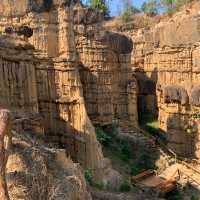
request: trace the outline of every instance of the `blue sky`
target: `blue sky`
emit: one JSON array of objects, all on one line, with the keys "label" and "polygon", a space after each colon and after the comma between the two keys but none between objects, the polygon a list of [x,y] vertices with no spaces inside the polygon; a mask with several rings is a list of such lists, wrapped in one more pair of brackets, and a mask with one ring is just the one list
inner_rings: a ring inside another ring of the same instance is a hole
[{"label": "blue sky", "polygon": [[[110,6],[109,4],[111,12],[111,16],[119,15],[120,10],[122,10],[122,5],[121,0],[109,0],[110,2]],[[142,3],[146,0],[132,0],[133,5],[137,7],[141,7]],[[83,0],[83,2],[85,2],[88,0]]]},{"label": "blue sky", "polygon": [[[112,17],[114,15],[118,15],[120,10],[121,8],[122,10],[122,7],[121,0],[110,0],[110,8]],[[133,5],[137,7],[141,7],[142,3],[146,0],[132,0]]]}]

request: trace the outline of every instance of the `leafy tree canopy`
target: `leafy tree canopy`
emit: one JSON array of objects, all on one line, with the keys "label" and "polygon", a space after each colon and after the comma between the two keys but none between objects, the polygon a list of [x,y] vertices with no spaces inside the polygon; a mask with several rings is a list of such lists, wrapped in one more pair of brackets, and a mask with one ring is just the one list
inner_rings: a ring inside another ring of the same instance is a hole
[{"label": "leafy tree canopy", "polygon": [[160,3],[161,7],[165,8],[168,13],[172,13],[176,11],[181,7],[186,4],[191,2],[194,0],[160,0]]},{"label": "leafy tree canopy", "polygon": [[158,14],[158,9],[159,5],[157,1],[155,0],[149,0],[145,2],[144,2],[141,7],[141,10],[145,13],[150,16],[154,16],[154,15]]},{"label": "leafy tree canopy", "polygon": [[139,9],[132,4],[131,0],[122,0],[123,7],[122,18],[123,20],[127,22],[128,21],[131,19],[131,16],[140,12],[141,12],[140,9]]},{"label": "leafy tree canopy", "polygon": [[110,11],[109,10],[109,0],[87,0],[86,3],[86,4],[95,9],[98,9],[103,12],[105,16],[109,16]]}]

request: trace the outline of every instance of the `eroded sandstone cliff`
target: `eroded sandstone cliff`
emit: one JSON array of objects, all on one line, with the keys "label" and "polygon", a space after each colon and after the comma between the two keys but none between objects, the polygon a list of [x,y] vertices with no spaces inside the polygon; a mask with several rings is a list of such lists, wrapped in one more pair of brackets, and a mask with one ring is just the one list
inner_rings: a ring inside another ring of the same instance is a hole
[{"label": "eroded sandstone cliff", "polygon": [[[103,18],[102,13],[96,10],[82,7],[81,3],[77,1],[62,0],[58,1],[33,1],[29,0],[20,1],[20,5],[13,1],[4,0],[0,6],[0,12],[2,17],[0,21],[0,27],[2,35],[0,39],[1,43],[1,60],[0,64],[1,76],[1,85],[2,97],[0,101],[1,107],[8,108],[15,113],[17,119],[22,117],[16,123],[16,129],[23,132],[24,127],[35,133],[45,135],[46,140],[58,144],[66,149],[66,153],[76,162],[80,163],[83,168],[92,170],[96,179],[102,181],[106,184],[114,184],[112,177],[113,172],[109,161],[103,157],[101,147],[96,138],[94,127],[92,123],[101,124],[111,124],[115,119],[130,121],[133,125],[137,125],[137,97],[136,99],[137,87],[136,81],[132,74],[132,69],[130,63],[133,44],[131,39],[125,35],[105,30],[101,25]],[[26,26],[30,28],[34,31],[28,37],[24,36],[17,31]],[[33,124],[35,128],[30,128]],[[97,31],[102,28],[101,32]],[[119,175],[115,172],[115,176]]]},{"label": "eroded sandstone cliff", "polygon": [[169,147],[174,151],[180,155],[188,157],[194,157],[199,158],[199,103],[198,105],[199,94],[198,90],[199,86],[199,38],[200,34],[199,29],[200,20],[199,11],[200,9],[198,1],[179,11],[172,18],[167,17],[152,26],[147,26],[141,29],[134,28],[124,29],[125,33],[131,36],[134,42],[134,49],[132,53],[132,61],[139,87],[138,98],[139,105],[138,106],[139,112],[149,112],[154,115],[158,115],[158,119],[160,128],[165,134],[167,138]]}]

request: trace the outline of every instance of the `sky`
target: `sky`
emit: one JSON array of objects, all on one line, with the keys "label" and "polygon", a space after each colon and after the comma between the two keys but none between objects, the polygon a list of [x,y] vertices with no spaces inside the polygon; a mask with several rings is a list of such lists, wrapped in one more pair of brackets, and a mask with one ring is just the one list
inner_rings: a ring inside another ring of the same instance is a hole
[{"label": "sky", "polygon": [[[120,10],[121,8],[122,10],[122,7],[121,0],[110,0],[110,4],[111,16],[115,16],[119,14]],[[133,5],[137,7],[141,7],[142,3],[146,0],[132,0]]]},{"label": "sky", "polygon": [[[122,5],[121,0],[109,0],[110,4],[109,6],[110,8],[111,14],[110,12],[111,16],[114,16],[119,15],[120,11],[121,10],[123,9]],[[131,0],[134,6],[138,7],[140,8],[142,4],[145,0]],[[83,0],[83,2],[85,2],[88,0]]]}]

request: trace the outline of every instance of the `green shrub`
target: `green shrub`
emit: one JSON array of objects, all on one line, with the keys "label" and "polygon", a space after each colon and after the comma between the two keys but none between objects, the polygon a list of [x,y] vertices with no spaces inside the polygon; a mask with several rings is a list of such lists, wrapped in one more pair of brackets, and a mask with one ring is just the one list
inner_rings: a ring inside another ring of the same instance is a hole
[{"label": "green shrub", "polygon": [[86,181],[91,185],[93,184],[93,178],[91,170],[87,169],[89,170],[86,170],[84,174],[85,176]]},{"label": "green shrub", "polygon": [[192,195],[191,200],[199,200],[199,197]]},{"label": "green shrub", "polygon": [[136,167],[140,168],[141,170],[152,169],[154,168],[154,164],[151,157],[151,154],[145,150],[144,149],[142,150],[141,151],[136,162]]},{"label": "green shrub", "polygon": [[193,1],[194,0],[161,0],[160,4],[161,4],[162,7],[166,9],[167,13],[171,15],[172,14],[173,14],[179,10],[182,6],[189,3]]},{"label": "green shrub", "polygon": [[121,191],[119,192],[129,192],[131,189],[131,185],[129,181],[125,180],[121,183],[119,190]]},{"label": "green shrub", "polygon": [[104,13],[105,16],[109,16],[110,10],[109,12],[109,7],[108,2],[109,4],[108,0],[89,0],[87,1],[87,5],[89,5],[91,7],[95,9],[99,9],[100,11]]},{"label": "green shrub", "polygon": [[105,133],[103,129],[101,127],[97,127],[96,130],[97,139],[102,145],[107,146],[111,143],[112,139],[109,135]]},{"label": "green shrub", "polygon": [[140,187],[134,186],[132,184],[131,191],[131,192],[136,193],[138,193],[140,189],[138,188]]},{"label": "green shrub", "polygon": [[119,155],[122,160],[128,162],[131,158],[131,156],[130,145],[125,142],[126,141],[121,141],[119,144],[119,149],[120,153],[119,151],[120,154]]},{"label": "green shrub", "polygon": [[106,133],[113,138],[115,138],[117,136],[118,132],[118,124],[115,122],[112,123],[112,124],[101,127],[102,130]]},{"label": "green shrub", "polygon": [[168,200],[182,200],[183,198],[180,192],[178,191],[180,190],[175,190],[167,194],[165,198]]},{"label": "green shrub", "polygon": [[135,176],[142,172],[142,169],[139,168],[135,166],[131,167],[131,171],[130,174],[133,176]]},{"label": "green shrub", "polygon": [[148,0],[144,2],[141,7],[141,10],[145,13],[150,16],[154,16],[158,14],[158,4],[157,0]]},{"label": "green shrub", "polygon": [[94,181],[92,173],[90,169],[89,169],[87,170],[86,170],[84,174],[85,176],[85,178],[88,184],[91,186],[99,189],[102,190],[104,187],[103,183],[98,183]]},{"label": "green shrub", "polygon": [[126,22],[130,21],[132,16],[136,14],[141,12],[139,9],[133,6],[132,6],[128,8],[122,13],[122,19],[125,23]]}]

